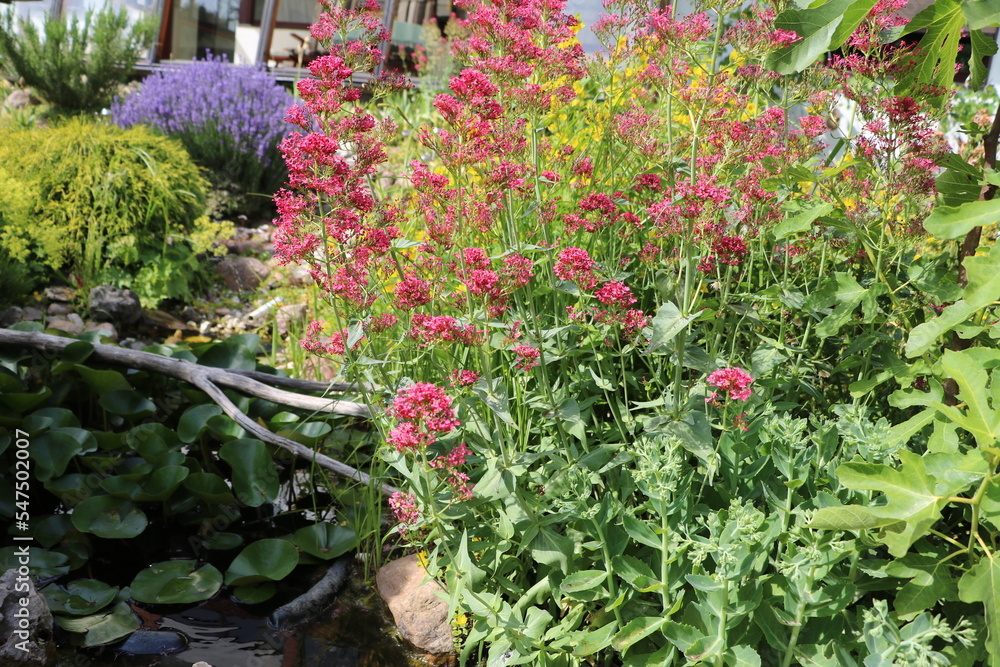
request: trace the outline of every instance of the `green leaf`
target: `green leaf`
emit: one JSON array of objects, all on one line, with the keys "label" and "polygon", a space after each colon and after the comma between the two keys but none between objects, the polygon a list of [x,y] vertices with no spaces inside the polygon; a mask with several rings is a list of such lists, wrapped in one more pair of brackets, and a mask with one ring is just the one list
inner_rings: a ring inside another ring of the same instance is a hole
[{"label": "green leaf", "polygon": [[225,443],[219,450],[220,457],[231,466],[233,487],[238,499],[250,507],[257,507],[276,498],[279,490],[279,481],[272,457],[268,452],[264,443],[255,439],[240,439]]},{"label": "green leaf", "polygon": [[[962,10],[972,34],[982,34],[979,29],[1000,25],[1000,0],[965,0],[962,4]],[[977,91],[980,85],[970,84],[970,88]]]},{"label": "green leaf", "polygon": [[112,643],[130,634],[140,627],[140,622],[133,613],[126,602],[118,602],[111,612],[78,618],[56,616],[55,620],[63,628],[71,632],[85,633],[84,646],[91,647]]},{"label": "green leaf", "polygon": [[181,441],[185,443],[193,443],[207,427],[207,422],[209,418],[223,414],[221,408],[214,404],[198,404],[188,408],[181,417],[178,423],[177,432]]},{"label": "green leaf", "polygon": [[954,600],[957,595],[957,588],[947,565],[936,558],[911,553],[902,559],[889,563],[885,568],[885,573],[893,577],[911,579],[897,593],[893,600],[893,607],[902,620],[911,620],[923,611],[933,608],[942,600]]},{"label": "green leaf", "polygon": [[676,305],[671,302],[665,302],[658,309],[651,323],[652,331],[648,346],[643,354],[648,355],[668,343],[692,321],[698,317],[700,313],[686,316],[682,316]]},{"label": "green leaf", "polygon": [[705,638],[704,634],[691,625],[684,624],[671,621],[665,621],[661,628],[662,631],[667,640],[681,651],[686,653],[691,647]]},{"label": "green leaf", "polygon": [[238,602],[244,604],[258,604],[266,601],[275,595],[277,591],[277,587],[274,582],[266,581],[261,583],[234,587],[232,594],[234,599]]},{"label": "green leaf", "polygon": [[769,54],[766,63],[767,67],[782,74],[792,74],[805,70],[826,53],[839,47],[858,26],[875,4],[875,0],[832,0],[820,6],[803,9],[788,9],[779,14],[775,21],[774,28],[794,31],[801,39],[788,46]]},{"label": "green leaf", "polygon": [[116,539],[136,537],[145,530],[147,523],[146,515],[129,501],[105,495],[88,498],[75,507],[72,514],[73,525],[82,532],[90,533],[106,539]]},{"label": "green leaf", "polygon": [[979,310],[988,306],[1000,298],[1000,251],[996,251],[996,245],[979,250],[981,254],[965,258],[968,283],[963,292],[963,299],[945,308],[939,316],[914,328],[911,332],[906,344],[905,351],[906,355],[911,358],[921,355],[935,345],[939,338],[956,326],[964,322]]},{"label": "green leaf", "polygon": [[[920,58],[916,60],[916,66],[898,79],[896,86],[897,94],[923,86],[935,87],[945,91],[951,88],[954,78],[954,66],[957,58],[962,30],[966,21],[960,0],[936,0],[915,16],[906,27],[907,33],[914,33],[923,29],[924,33],[917,47],[920,52]],[[943,94],[934,100],[940,105],[944,103],[948,96]]]},{"label": "green leaf", "polygon": [[612,641],[612,648],[618,651],[625,651],[637,642],[657,631],[667,619],[664,617],[639,617],[630,621],[617,633]]},{"label": "green leaf", "polygon": [[156,469],[147,480],[143,482],[141,490],[135,499],[140,502],[157,502],[165,500],[172,495],[190,473],[188,468],[178,465],[168,465]]},{"label": "green leaf", "polygon": [[810,528],[821,530],[853,530],[872,529],[895,523],[895,520],[880,518],[868,507],[850,505],[846,506],[823,507],[818,509],[809,525]]},{"label": "green leaf", "polygon": [[206,472],[189,474],[183,481],[184,487],[203,500],[212,504],[235,504],[235,499],[229,486],[218,474]]},{"label": "green leaf", "polygon": [[321,559],[328,560],[344,554],[356,548],[358,543],[358,539],[355,531],[346,527],[326,522],[322,522],[301,528],[294,533],[293,543],[307,553]]},{"label": "green leaf", "polygon": [[509,411],[509,400],[507,390],[502,377],[493,378],[492,384],[488,383],[485,378],[478,380],[472,389],[473,391],[493,413],[505,423],[513,425],[514,421]]},{"label": "green leaf", "polygon": [[924,227],[929,234],[940,239],[954,239],[965,236],[968,232],[977,227],[992,224],[1000,220],[1000,200],[990,200],[986,201],[971,201],[956,207],[950,206],[937,206],[924,222]]},{"label": "green leaf", "polygon": [[574,542],[568,538],[555,532],[549,528],[542,526],[533,540],[529,549],[531,557],[537,562],[559,568],[564,573],[568,571],[569,561],[572,557],[575,546]]},{"label": "green leaf", "polygon": [[[992,38],[986,35],[980,30],[973,28],[970,34],[971,47],[970,66],[970,74],[968,84],[972,90],[979,90],[986,79],[989,72],[983,61],[987,57],[992,57],[996,55],[998,47],[997,42]],[[982,0],[982,2],[965,3],[965,7],[971,4],[981,5],[991,1],[994,9],[993,25],[996,25],[997,18],[995,14],[996,0]]]},{"label": "green leaf", "polygon": [[628,555],[619,555],[612,558],[612,566],[614,574],[618,576],[636,589],[644,592],[663,584],[660,584],[650,566],[635,557]]},{"label": "green leaf", "polygon": [[829,214],[833,209],[832,203],[823,203],[784,220],[773,227],[771,231],[774,240],[778,241],[794,234],[810,231],[813,227],[813,223],[820,217]]},{"label": "green leaf", "polygon": [[112,602],[119,591],[119,587],[112,587],[102,582],[91,579],[79,579],[68,584],[64,588],[52,586],[48,586],[42,590],[48,602],[49,608],[52,612],[80,616],[96,613]]},{"label": "green leaf", "polygon": [[259,347],[260,339],[257,334],[241,334],[227,338],[224,342],[217,343],[209,343],[196,349],[199,364],[219,368],[245,370],[256,370],[256,354]]},{"label": "green leaf", "polygon": [[963,575],[958,584],[959,597],[961,601],[968,603],[980,602],[984,604],[986,614],[987,638],[986,644],[994,665],[1000,660],[1000,604],[1000,562],[995,558],[984,558]]},{"label": "green leaf", "polygon": [[131,389],[117,389],[101,395],[98,402],[107,411],[134,421],[140,419],[151,416],[157,411],[154,403],[137,392]]},{"label": "green leaf", "polygon": [[193,560],[175,560],[157,563],[139,572],[130,585],[131,596],[138,601],[153,604],[188,604],[209,599],[221,588],[223,581],[222,573],[210,564],[197,568],[198,561]]},{"label": "green leaf", "polygon": [[[59,552],[42,549],[36,546],[29,546],[28,569],[31,574],[40,579],[46,579],[67,573],[70,568],[68,564],[70,558],[65,554]],[[0,567],[5,572],[11,569],[17,569],[22,565],[20,547],[12,547],[0,548]]]},{"label": "green leaf", "polygon": [[761,667],[761,659],[758,653],[751,647],[744,645],[737,645],[727,650],[725,657],[725,664],[729,667]]},{"label": "green leaf", "polygon": [[627,533],[633,539],[642,544],[658,549],[662,549],[662,541],[648,524],[633,515],[627,513],[623,515],[623,524]]},{"label": "green leaf", "polygon": [[30,457],[34,464],[35,474],[38,480],[45,482],[60,476],[64,473],[69,463],[83,448],[78,440],[69,433],[61,431],[48,431],[32,439],[31,445],[28,451]]},{"label": "green leaf", "polygon": [[609,646],[617,628],[616,623],[612,622],[595,630],[582,631],[579,635],[580,639],[575,641],[575,647],[572,654],[577,657],[587,657]]},{"label": "green leaf", "polygon": [[276,581],[281,580],[290,573],[298,563],[298,552],[293,544],[283,539],[265,539],[251,543],[234,559],[225,575],[225,584],[233,586],[251,584],[269,580]]},{"label": "green leaf", "polygon": [[828,280],[820,289],[812,293],[805,301],[804,308],[810,312],[826,315],[816,328],[816,333],[822,337],[827,337],[836,335],[842,326],[847,323],[867,292],[851,275],[841,272],[836,272],[832,279]]},{"label": "green leaf", "polygon": [[81,377],[87,385],[99,395],[118,390],[125,391],[131,390],[131,385],[121,373],[111,370],[96,370],[83,365],[77,365],[73,368]]},{"label": "green leaf", "polygon": [[600,570],[581,570],[573,573],[565,578],[560,587],[564,593],[570,594],[595,588],[603,583],[607,577],[607,572]]},{"label": "green leaf", "polygon": [[964,402],[966,410],[962,411],[953,406],[947,406],[940,403],[933,404],[937,409],[974,436],[980,447],[991,447],[995,445],[1000,432],[1000,415],[990,407],[987,389],[987,372],[968,355],[951,350],[946,350],[941,360],[941,366],[945,373],[955,380],[959,388],[958,398]]},{"label": "green leaf", "polygon": [[897,557],[903,557],[911,545],[928,531],[941,518],[941,509],[949,503],[948,498],[969,486],[963,482],[955,482],[951,485],[941,484],[927,473],[924,460],[914,453],[903,450],[899,454],[903,466],[898,470],[880,464],[848,463],[838,466],[836,473],[841,484],[851,489],[878,491],[884,493],[888,501],[886,505],[870,507],[870,511],[881,519],[890,519],[896,522],[883,531],[881,539],[889,548],[889,553]]},{"label": "green leaf", "polygon": [[94,352],[94,347],[92,343],[80,340],[69,344],[60,352],[60,358],[64,361],[71,363],[82,363]]}]

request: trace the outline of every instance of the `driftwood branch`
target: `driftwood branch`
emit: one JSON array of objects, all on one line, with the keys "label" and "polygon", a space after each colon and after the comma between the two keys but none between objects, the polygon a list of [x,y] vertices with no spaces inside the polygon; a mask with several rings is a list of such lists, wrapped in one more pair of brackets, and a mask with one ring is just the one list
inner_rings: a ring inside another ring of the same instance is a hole
[{"label": "driftwood branch", "polygon": [[[272,377],[262,373],[254,373],[252,377],[224,369],[207,367],[180,359],[101,344],[93,344],[92,358],[110,364],[154,372],[188,382],[207,394],[229,416],[243,428],[262,441],[275,445],[338,475],[367,484],[372,483],[369,475],[262,427],[237,408],[219,387],[226,387],[276,403],[307,410],[359,417],[369,417],[372,411],[364,404],[325,397],[304,396],[270,386],[261,381]],[[57,354],[77,340],[40,333],[0,329],[0,345],[35,349],[52,354]],[[383,493],[390,495],[398,490],[388,484],[381,484]]]}]

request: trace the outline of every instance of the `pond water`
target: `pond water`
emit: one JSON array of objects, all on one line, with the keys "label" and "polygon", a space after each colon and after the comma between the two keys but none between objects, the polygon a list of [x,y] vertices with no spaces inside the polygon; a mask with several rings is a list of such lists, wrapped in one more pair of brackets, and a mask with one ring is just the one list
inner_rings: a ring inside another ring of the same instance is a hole
[{"label": "pond water", "polygon": [[334,603],[311,622],[287,631],[277,631],[268,627],[266,618],[277,605],[258,605],[251,610],[221,596],[186,610],[160,615],[143,610],[139,613],[145,630],[175,631],[185,638],[186,648],[168,655],[145,656],[124,654],[109,647],[96,652],[62,646],[57,667],[188,667],[201,660],[214,667],[413,667],[426,664],[396,637],[393,627],[380,608],[377,592],[353,580],[340,594]]}]

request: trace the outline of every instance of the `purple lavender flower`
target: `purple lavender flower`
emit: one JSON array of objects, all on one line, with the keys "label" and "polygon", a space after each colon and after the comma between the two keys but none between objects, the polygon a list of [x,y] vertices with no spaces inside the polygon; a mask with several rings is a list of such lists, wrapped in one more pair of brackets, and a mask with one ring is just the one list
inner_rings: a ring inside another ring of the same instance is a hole
[{"label": "purple lavender flower", "polygon": [[121,127],[144,124],[181,140],[194,160],[209,171],[210,178],[217,187],[235,186],[245,193],[262,193],[269,196],[284,180],[284,166],[277,148],[282,138],[293,128],[283,120],[286,109],[294,102],[292,96],[258,67],[232,65],[222,56],[160,71],[147,77],[138,91],[124,99],[116,99],[111,109],[113,121]]}]

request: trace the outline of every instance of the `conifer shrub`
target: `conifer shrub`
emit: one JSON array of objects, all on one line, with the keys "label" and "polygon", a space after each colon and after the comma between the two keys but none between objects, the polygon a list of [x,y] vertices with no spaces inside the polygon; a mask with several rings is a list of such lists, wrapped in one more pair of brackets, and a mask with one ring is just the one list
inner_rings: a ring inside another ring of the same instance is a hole
[{"label": "conifer shrub", "polygon": [[36,262],[84,287],[106,283],[134,289],[148,306],[164,298],[185,296],[198,269],[196,254],[206,249],[214,239],[213,229],[205,216],[207,183],[180,143],[141,127],[125,129],[79,116],[48,128],[10,131],[0,145],[0,210],[5,211],[0,236],[0,245],[16,260],[27,263]]},{"label": "conifer shrub", "polygon": [[127,81],[144,50],[150,46],[156,31],[156,21],[150,17],[131,23],[124,9],[116,11],[107,6],[99,12],[88,11],[82,20],[75,16],[48,19],[42,31],[30,20],[16,17],[12,10],[0,14],[0,66],[32,88],[47,102],[65,111],[74,112],[88,112],[108,107],[119,87]]}]

